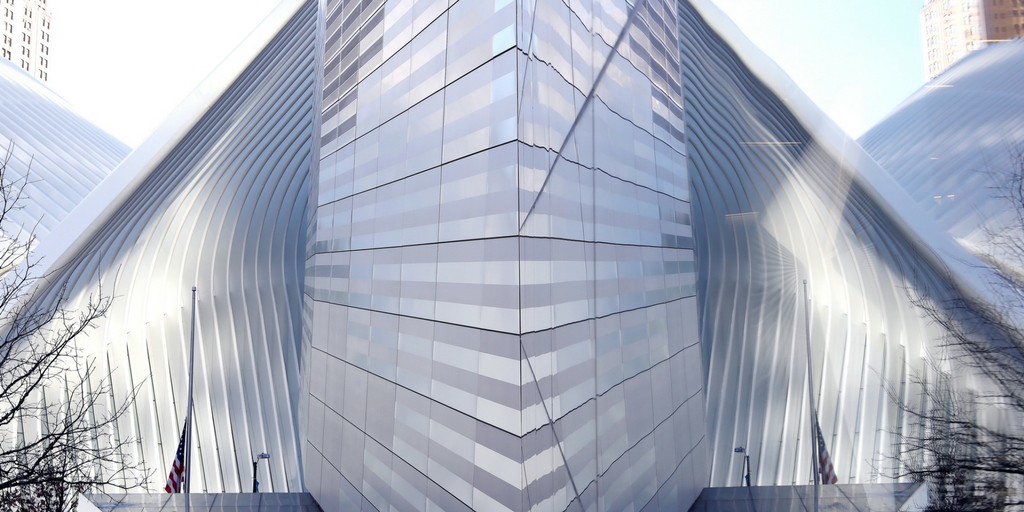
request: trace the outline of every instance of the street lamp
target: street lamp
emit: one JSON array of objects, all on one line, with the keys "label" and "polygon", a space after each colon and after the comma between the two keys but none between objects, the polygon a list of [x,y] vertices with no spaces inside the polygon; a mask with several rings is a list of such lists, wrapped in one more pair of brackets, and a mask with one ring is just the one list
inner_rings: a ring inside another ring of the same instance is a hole
[{"label": "street lamp", "polygon": [[[744,455],[745,476],[746,486],[750,488],[750,472],[749,455],[744,447],[741,446],[734,449],[734,453],[743,453]],[[741,477],[744,477],[743,473],[741,473]]]},{"label": "street lamp", "polygon": [[253,461],[253,480],[252,493],[258,493],[257,469],[259,460],[264,459],[269,459],[270,455],[264,452],[259,454]]}]

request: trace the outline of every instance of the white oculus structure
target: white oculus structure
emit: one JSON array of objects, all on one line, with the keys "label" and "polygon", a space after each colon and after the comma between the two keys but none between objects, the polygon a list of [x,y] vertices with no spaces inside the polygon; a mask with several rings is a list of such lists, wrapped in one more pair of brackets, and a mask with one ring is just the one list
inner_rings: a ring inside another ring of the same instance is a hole
[{"label": "white oculus structure", "polygon": [[8,148],[14,148],[8,160],[7,179],[19,182],[29,178],[24,186],[21,207],[11,213],[11,220],[35,236],[37,242],[43,239],[129,154],[129,148],[76,114],[69,105],[40,82],[11,62],[0,59],[0,159],[7,158]]},{"label": "white oculus structure", "polygon": [[1015,208],[999,197],[1005,194],[1006,172],[1019,165],[1018,155],[1024,150],[1024,97],[1017,86],[1024,77],[1024,41],[1018,39],[988,46],[965,57],[936,79],[914,93],[858,140],[907,192],[923,211],[958,241],[973,252],[993,257],[1001,264],[1022,273],[1021,262],[993,247],[989,239],[990,234],[1019,229]]},{"label": "white oculus structure", "polygon": [[[914,397],[909,372],[924,367],[933,333],[905,296],[905,286],[938,300],[955,295],[988,302],[978,261],[927,218],[881,167],[831,121],[708,0],[565,2],[557,0],[371,0],[360,2],[286,0],[148,139],[104,178],[38,246],[37,253],[78,305],[100,284],[116,298],[109,314],[81,344],[115,383],[115,399],[136,386],[141,391],[122,432],[140,440],[135,455],[159,482],[168,469],[184,416],[189,290],[198,285],[194,492],[236,492],[249,488],[252,455],[271,453],[258,478],[266,491],[309,491],[325,510],[681,510],[691,506],[703,486],[740,483],[735,446],[746,446],[756,485],[806,483],[811,470],[801,280],[811,282],[812,389],[827,447],[842,483],[891,480],[900,417],[882,388],[883,377]],[[53,289],[41,289],[35,300],[54,300]]]},{"label": "white oculus structure", "polygon": [[[985,286],[991,276],[984,264],[952,240],[869,155],[806,97],[775,63],[756,48],[710,0],[680,0],[678,5],[689,162],[693,188],[694,224],[705,375],[712,486],[741,485],[741,457],[734,457],[733,446],[747,447],[754,485],[809,484],[812,466],[804,319],[809,319],[814,403],[826,445],[841,483],[886,482],[901,474],[899,438],[908,421],[886,391],[887,382],[905,403],[917,404],[916,374],[933,383],[929,358],[937,357],[935,340],[942,336],[911,302],[911,296],[941,303],[956,296],[991,304],[997,293]],[[810,284],[810,306],[805,308],[800,285],[805,278]]]},{"label": "white oculus structure", "polygon": [[[68,307],[80,306],[99,287],[114,298],[109,313],[78,344],[113,384],[115,401],[135,387],[140,393],[116,435],[139,440],[132,457],[150,474],[149,491],[160,492],[174,456],[186,410],[190,287],[198,287],[192,492],[240,492],[251,488],[251,456],[266,451],[274,456],[259,468],[264,491],[291,492],[302,491],[298,427],[301,296],[313,123],[313,90],[316,73],[316,3],[286,0],[133,152],[102,181],[39,245],[35,252],[55,284],[68,283]],[[53,301],[54,287],[38,291],[36,301]]]}]

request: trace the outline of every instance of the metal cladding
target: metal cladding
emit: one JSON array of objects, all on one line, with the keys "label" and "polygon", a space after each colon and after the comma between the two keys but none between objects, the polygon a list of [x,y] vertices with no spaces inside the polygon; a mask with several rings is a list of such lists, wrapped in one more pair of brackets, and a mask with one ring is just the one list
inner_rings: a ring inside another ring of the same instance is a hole
[{"label": "metal cladding", "polygon": [[970,250],[993,254],[1007,264],[1019,267],[1020,261],[1006,260],[997,247],[990,247],[989,235],[1020,224],[1012,204],[999,198],[1006,193],[999,185],[1007,183],[1006,172],[1015,167],[1020,173],[1020,155],[1024,148],[1024,95],[1020,94],[1019,85],[1024,78],[1024,40],[1011,40],[974,52],[909,97],[883,120],[860,138],[859,142],[893,177],[931,218]]},{"label": "metal cladding", "polygon": [[693,211],[707,404],[708,444],[712,460],[710,486],[740,486],[743,458],[733,453],[736,446],[748,448],[754,485],[786,485],[810,483],[811,465],[803,279],[808,281],[813,396],[827,448],[841,484],[891,481],[899,471],[899,436],[906,420],[886,391],[887,382],[903,401],[919,395],[912,375],[928,377],[929,345],[938,334],[911,304],[907,289],[917,296],[941,300],[961,291],[976,293],[967,285],[974,260],[921,214],[897,184],[807,99],[779,68],[751,44],[722,13],[707,0],[679,0],[679,20],[689,164],[693,187]]},{"label": "metal cladding", "polygon": [[[115,436],[138,439],[133,457],[150,476],[149,491],[162,492],[163,478],[170,469],[185,416],[191,286],[199,286],[196,353],[193,492],[239,492],[251,488],[251,454],[267,451],[272,457],[260,465],[261,490],[293,493],[303,490],[297,429],[303,268],[313,124],[313,95],[316,72],[316,2],[285,1],[137,151],[130,155],[57,230],[78,241],[45,240],[38,249],[62,269],[57,283],[68,283],[69,307],[76,308],[100,290],[114,299],[109,312],[78,344],[113,384],[115,403],[135,387],[139,394]],[[38,301],[54,300],[55,289],[42,290]]]},{"label": "metal cladding", "polygon": [[324,2],[326,32],[320,160],[312,178],[314,208],[306,272],[305,339],[309,349],[304,459],[307,488],[326,510],[685,510],[708,481],[703,404],[675,5],[664,0],[568,3],[557,0],[379,0],[356,2]]},{"label": "metal cladding", "polygon": [[0,58],[0,160],[6,157],[8,148],[14,147],[8,165],[7,180],[18,181],[28,178],[28,183],[24,185],[21,208],[10,213],[10,219],[24,230],[33,232],[37,240],[43,238],[79,204],[93,189],[129,153],[129,148],[79,116],[59,97],[16,65]]}]

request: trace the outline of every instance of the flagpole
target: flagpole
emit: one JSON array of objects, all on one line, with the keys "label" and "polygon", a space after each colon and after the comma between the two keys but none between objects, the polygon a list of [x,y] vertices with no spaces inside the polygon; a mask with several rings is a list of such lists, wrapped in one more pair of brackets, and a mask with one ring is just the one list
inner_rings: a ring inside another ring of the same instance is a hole
[{"label": "flagpole", "polygon": [[818,512],[819,493],[818,456],[818,444],[817,421],[814,401],[813,384],[810,328],[809,313],[810,305],[808,291],[807,280],[805,279],[803,284],[805,311],[804,310],[807,363],[808,393],[810,410],[811,443],[812,465],[811,464],[814,486],[814,511]]},{"label": "flagpole", "polygon": [[190,475],[192,456],[192,423],[193,401],[193,380],[196,313],[196,294],[197,288],[193,285],[192,290],[191,319],[188,378],[188,393],[186,421],[186,439],[184,481],[184,493],[190,494],[191,473]]}]

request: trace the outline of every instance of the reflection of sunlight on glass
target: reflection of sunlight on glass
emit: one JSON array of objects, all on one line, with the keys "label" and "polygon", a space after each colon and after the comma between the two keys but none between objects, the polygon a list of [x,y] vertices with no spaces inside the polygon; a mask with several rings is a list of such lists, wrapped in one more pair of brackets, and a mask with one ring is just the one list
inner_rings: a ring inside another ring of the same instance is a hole
[{"label": "reflection of sunlight on glass", "polygon": [[758,216],[758,212],[745,212],[743,213],[726,214],[725,219],[730,222],[744,222],[752,220],[756,220]]}]

